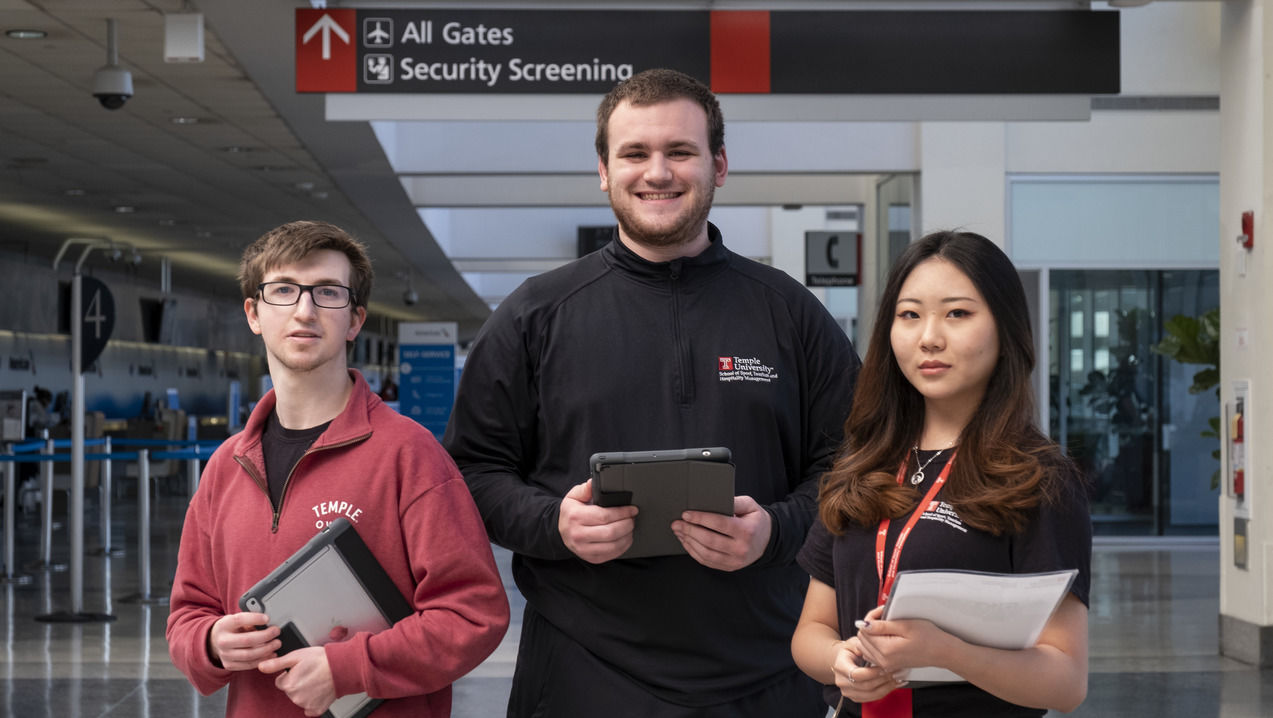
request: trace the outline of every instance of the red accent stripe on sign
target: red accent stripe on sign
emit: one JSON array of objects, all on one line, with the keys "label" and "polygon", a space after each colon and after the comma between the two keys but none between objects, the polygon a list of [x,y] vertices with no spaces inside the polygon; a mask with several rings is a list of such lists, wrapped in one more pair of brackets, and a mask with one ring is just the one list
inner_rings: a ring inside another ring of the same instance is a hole
[{"label": "red accent stripe on sign", "polygon": [[353,92],[357,91],[358,59],[357,11],[353,9],[317,9],[297,8],[295,17],[296,92]]},{"label": "red accent stripe on sign", "polygon": [[710,16],[710,45],[711,89],[718,93],[770,93],[770,13],[766,11],[711,11]]}]

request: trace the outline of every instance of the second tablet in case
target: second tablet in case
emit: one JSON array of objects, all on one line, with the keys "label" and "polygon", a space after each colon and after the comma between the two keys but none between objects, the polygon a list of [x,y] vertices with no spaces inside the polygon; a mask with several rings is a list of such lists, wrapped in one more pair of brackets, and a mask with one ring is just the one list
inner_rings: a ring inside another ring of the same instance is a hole
[{"label": "second tablet in case", "polygon": [[[240,610],[267,613],[272,624],[280,626],[283,645],[277,655],[307,646],[320,646],[332,640],[332,628],[341,627],[342,634],[351,636],[359,631],[378,632],[387,629],[413,612],[412,606],[400,592],[349,521],[342,516],[318,533],[282,564],[240,597]],[[339,697],[324,714],[324,718],[364,718],[382,702],[361,693]]]},{"label": "second tablet in case", "polygon": [[722,447],[629,452],[600,452],[589,458],[589,467],[593,482],[593,503],[603,506],[634,505],[638,507],[633,545],[620,558],[631,558],[684,554],[685,550],[669,527],[686,510],[706,511],[727,515],[733,515],[734,470],[729,449]]}]

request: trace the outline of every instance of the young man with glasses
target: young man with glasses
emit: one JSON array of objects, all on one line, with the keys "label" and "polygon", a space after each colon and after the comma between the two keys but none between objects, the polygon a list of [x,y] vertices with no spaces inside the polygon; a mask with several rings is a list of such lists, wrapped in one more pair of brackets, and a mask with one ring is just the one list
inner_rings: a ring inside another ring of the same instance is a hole
[{"label": "young man with glasses", "polygon": [[[166,633],[173,662],[205,696],[228,684],[227,716],[321,715],[339,696],[360,692],[388,700],[376,710],[376,716],[450,716],[450,684],[480,663],[499,644],[508,624],[508,604],[480,517],[454,464],[427,430],[383,405],[358,372],[347,367],[347,347],[364,325],[373,272],[363,246],[338,227],[320,222],[290,222],[267,233],[245,250],[239,274],[248,326],[263,338],[273,389],[260,400],[243,430],[225,442],[209,460],[185,517]],[[280,630],[265,614],[238,611],[238,597],[340,515],[349,520],[416,612],[379,634],[348,633],[336,626],[328,643],[278,655]]]}]

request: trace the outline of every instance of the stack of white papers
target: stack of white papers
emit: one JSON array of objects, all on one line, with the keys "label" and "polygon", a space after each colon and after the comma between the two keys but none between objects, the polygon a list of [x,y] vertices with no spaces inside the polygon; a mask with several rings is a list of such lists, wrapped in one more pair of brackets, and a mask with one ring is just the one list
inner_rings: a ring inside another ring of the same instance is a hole
[{"label": "stack of white papers", "polygon": [[[919,570],[899,572],[884,612],[884,620],[926,619],[945,631],[973,644],[1004,649],[1023,649],[1035,645],[1041,632],[1068,590],[1077,572],[1076,568],[1056,572],[1025,574],[1006,574],[952,570]],[[958,675],[946,669],[927,667],[912,669],[909,675],[910,683],[963,681]]]}]

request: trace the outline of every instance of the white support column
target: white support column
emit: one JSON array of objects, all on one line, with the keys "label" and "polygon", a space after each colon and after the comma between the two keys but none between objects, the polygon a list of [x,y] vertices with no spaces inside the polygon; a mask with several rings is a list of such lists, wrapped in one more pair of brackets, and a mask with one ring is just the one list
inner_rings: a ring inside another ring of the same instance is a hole
[{"label": "white support column", "polygon": [[1006,127],[1002,122],[924,122],[920,130],[920,149],[921,159],[919,219],[921,235],[936,230],[964,230],[981,234],[1003,247],[1006,235]]},{"label": "white support column", "polygon": [[[1221,404],[1226,409],[1232,406],[1242,381],[1249,386],[1244,412],[1245,494],[1240,498],[1232,492],[1231,430],[1222,416],[1222,485],[1219,514],[1220,552],[1220,650],[1224,655],[1263,667],[1273,666],[1273,451],[1266,440],[1273,427],[1273,380],[1267,370],[1267,359],[1273,348],[1273,332],[1266,317],[1273,302],[1273,235],[1273,222],[1268,221],[1273,208],[1273,142],[1273,53],[1273,0],[1231,0],[1223,4],[1220,46],[1222,50],[1220,231],[1221,313]],[[1254,247],[1247,251],[1234,240],[1242,232],[1241,217],[1245,211],[1254,211]]]}]

